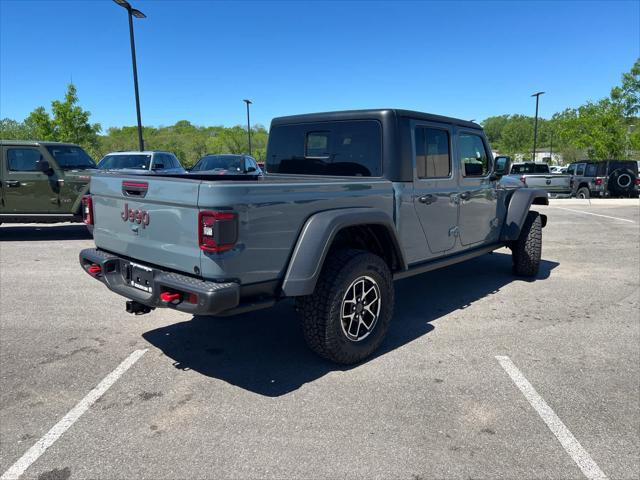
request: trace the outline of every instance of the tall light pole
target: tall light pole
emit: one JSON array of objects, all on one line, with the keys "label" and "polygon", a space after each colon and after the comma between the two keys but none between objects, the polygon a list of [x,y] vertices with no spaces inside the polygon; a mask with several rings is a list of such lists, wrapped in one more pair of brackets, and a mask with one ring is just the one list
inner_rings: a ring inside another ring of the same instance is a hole
[{"label": "tall light pole", "polygon": [[246,103],[247,117],[248,142],[249,148],[249,155],[252,155],[251,140],[251,133],[250,114],[249,107],[252,102],[252,101],[248,99],[245,99],[242,101]]},{"label": "tall light pole", "polygon": [[531,96],[536,98],[535,122],[534,127],[534,135],[533,152],[533,156],[532,161],[535,162],[536,150],[537,136],[538,114],[539,100],[539,96],[545,93],[541,91],[533,94]]},{"label": "tall light pole", "polygon": [[130,38],[131,49],[133,70],[135,96],[137,119],[137,124],[139,147],[140,152],[144,150],[144,143],[142,133],[141,117],[140,108],[137,71],[133,25],[133,17],[142,19],[147,17],[142,12],[134,8],[125,0],[112,0],[117,4],[127,10],[128,14]]}]

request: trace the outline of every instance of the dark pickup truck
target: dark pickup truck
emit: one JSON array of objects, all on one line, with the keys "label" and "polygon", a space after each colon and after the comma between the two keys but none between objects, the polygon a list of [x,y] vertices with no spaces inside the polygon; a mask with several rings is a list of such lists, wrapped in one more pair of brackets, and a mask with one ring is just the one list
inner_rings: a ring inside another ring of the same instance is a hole
[{"label": "dark pickup truck", "polygon": [[277,118],[272,121],[266,159],[266,174],[257,178],[238,175],[222,179],[216,175],[123,176],[112,173],[96,174],[91,181],[91,197],[86,197],[86,222],[93,230],[96,248],[80,251],[79,262],[86,272],[126,299],[128,312],[140,314],[161,306],[196,315],[231,315],[270,306],[282,298],[295,297],[306,341],[315,352],[335,362],[350,364],[366,358],[381,344],[394,312],[394,280],[461,262],[506,246],[512,250],[514,274],[532,277],[538,273],[541,254],[541,236],[547,217],[529,209],[532,204],[548,205],[546,191],[521,187],[517,181],[499,182],[510,166],[507,158],[495,163],[481,126],[468,121],[405,110],[381,109],[313,114]]}]

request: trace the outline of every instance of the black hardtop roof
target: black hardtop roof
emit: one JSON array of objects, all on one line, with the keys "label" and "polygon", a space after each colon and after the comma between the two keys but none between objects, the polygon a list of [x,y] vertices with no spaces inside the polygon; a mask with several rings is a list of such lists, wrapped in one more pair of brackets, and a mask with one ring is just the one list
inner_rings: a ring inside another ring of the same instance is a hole
[{"label": "black hardtop roof", "polygon": [[273,119],[271,125],[272,127],[280,125],[298,123],[311,123],[328,121],[374,119],[381,120],[390,116],[402,117],[406,117],[419,120],[444,123],[476,129],[482,129],[477,123],[455,118],[415,111],[399,109],[382,108],[384,109],[373,109],[351,110],[315,113],[278,117]]},{"label": "black hardtop roof", "polygon": [[583,160],[578,160],[570,163],[569,165],[583,163],[596,163],[617,162],[632,162],[634,163],[639,161],[637,160],[619,160],[615,159],[599,160],[591,160],[585,159]]},{"label": "black hardtop roof", "polygon": [[79,145],[71,143],[65,142],[46,141],[28,140],[0,140],[0,144],[4,145],[19,146],[70,146],[79,147]]}]

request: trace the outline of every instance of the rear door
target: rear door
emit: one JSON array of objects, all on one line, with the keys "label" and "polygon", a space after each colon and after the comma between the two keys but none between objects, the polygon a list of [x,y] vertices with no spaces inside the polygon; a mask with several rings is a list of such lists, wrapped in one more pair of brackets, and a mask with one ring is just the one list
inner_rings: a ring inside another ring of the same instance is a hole
[{"label": "rear door", "polygon": [[121,176],[110,174],[92,176],[90,187],[92,193],[95,223],[93,235],[97,247],[113,253],[133,258],[138,261],[192,274],[197,274],[200,270],[200,250],[198,242],[198,210],[197,205],[200,182],[196,180],[144,175],[136,176]]},{"label": "rear door", "polygon": [[459,206],[459,233],[461,244],[465,247],[472,247],[480,243],[492,243],[498,240],[499,232],[499,226],[496,181],[489,180],[492,169],[492,161],[488,147],[482,135],[476,131],[456,129],[456,155],[460,173],[459,178],[460,183]]},{"label": "rear door", "polygon": [[5,160],[2,165],[3,171],[2,185],[4,202],[3,213],[25,213],[30,214],[43,213],[54,213],[59,211],[59,186],[56,175],[47,175],[39,170],[39,163],[43,156],[39,148],[35,146],[2,146],[2,156]]},{"label": "rear door", "polygon": [[416,122],[413,129],[414,137],[414,205],[427,241],[429,251],[433,254],[439,254],[451,249],[455,243],[455,236],[458,219],[458,208],[456,199],[458,192],[458,181],[455,175],[453,167],[451,141],[453,131],[450,126],[424,122]]}]

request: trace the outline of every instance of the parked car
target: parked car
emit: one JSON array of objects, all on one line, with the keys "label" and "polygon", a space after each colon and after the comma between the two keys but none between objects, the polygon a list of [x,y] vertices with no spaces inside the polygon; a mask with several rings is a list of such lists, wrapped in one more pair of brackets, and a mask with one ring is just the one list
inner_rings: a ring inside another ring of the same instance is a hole
[{"label": "parked car", "polygon": [[637,197],[640,190],[640,183],[638,173],[638,162],[633,160],[618,160],[596,161],[583,160],[570,164],[566,173],[571,174],[572,194],[578,198],[603,197]]},{"label": "parked car", "polygon": [[164,174],[168,173],[177,174],[186,173],[186,171],[173,153],[164,151],[131,151],[129,152],[112,152],[104,156],[98,164],[98,168],[102,170],[132,170],[139,174],[151,174],[149,173]]},{"label": "parked car", "polygon": [[566,170],[566,168],[558,165],[550,165],[549,167],[550,173],[555,174],[563,174]]},{"label": "parked car", "polygon": [[262,171],[254,158],[248,155],[228,154],[207,154],[200,159],[189,172],[194,173],[202,173],[222,175],[247,175],[258,176],[262,175]]},{"label": "parked car", "polygon": [[570,175],[552,174],[548,164],[539,162],[522,162],[513,164],[509,175],[519,179],[525,187],[544,189],[551,196],[562,196],[569,197],[571,193]]},{"label": "parked car", "polygon": [[0,145],[0,223],[10,223],[39,222],[50,223],[82,220],[82,197],[87,191],[90,177],[96,166],[90,156],[79,146],[74,144],[52,142],[1,140]]},{"label": "parked car", "polygon": [[92,226],[96,247],[80,251],[80,266],[90,275],[127,299],[126,311],[140,315],[162,306],[194,315],[231,315],[272,306],[277,300],[295,297],[305,339],[314,352],[337,363],[357,363],[373,353],[383,340],[394,313],[394,281],[470,259],[505,246],[511,248],[514,274],[535,278],[540,265],[542,233],[547,217],[529,209],[531,205],[548,205],[547,191],[522,187],[519,181],[498,182],[509,167],[509,158],[494,160],[481,126],[468,121],[411,111],[382,109],[298,115],[272,120],[266,156],[267,172],[258,182],[231,175],[219,177],[160,176],[141,179],[98,174],[92,180],[86,222]]}]

